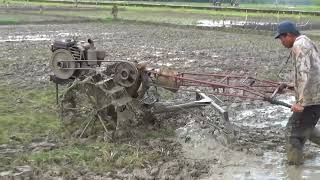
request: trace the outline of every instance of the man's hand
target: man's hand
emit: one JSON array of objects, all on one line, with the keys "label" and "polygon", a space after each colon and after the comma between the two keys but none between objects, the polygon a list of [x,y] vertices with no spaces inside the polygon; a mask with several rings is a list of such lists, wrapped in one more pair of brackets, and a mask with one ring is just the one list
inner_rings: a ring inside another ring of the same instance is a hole
[{"label": "man's hand", "polygon": [[302,105],[298,104],[294,104],[291,106],[291,110],[294,112],[301,112],[305,109],[304,108]]}]

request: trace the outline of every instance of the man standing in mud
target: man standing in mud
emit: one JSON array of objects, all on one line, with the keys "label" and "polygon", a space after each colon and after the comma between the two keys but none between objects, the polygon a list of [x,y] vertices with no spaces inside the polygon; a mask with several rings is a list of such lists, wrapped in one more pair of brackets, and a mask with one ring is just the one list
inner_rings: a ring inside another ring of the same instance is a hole
[{"label": "man standing in mud", "polygon": [[287,48],[291,48],[292,52],[291,53],[294,66],[294,83],[296,103],[292,105],[292,109],[293,113],[288,122],[286,128],[286,150],[288,162],[289,164],[298,165],[302,163],[303,155],[303,147],[307,139],[308,139],[320,146],[320,130],[315,127],[320,117],[320,52],[314,43],[306,36],[300,34],[294,23],[285,20],[278,25],[276,39],[280,39],[283,46]]}]

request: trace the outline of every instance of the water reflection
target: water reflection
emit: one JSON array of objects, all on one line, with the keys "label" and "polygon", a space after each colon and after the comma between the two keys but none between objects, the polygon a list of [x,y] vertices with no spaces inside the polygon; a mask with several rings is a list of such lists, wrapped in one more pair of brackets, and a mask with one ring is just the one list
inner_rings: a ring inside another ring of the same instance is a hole
[{"label": "water reflection", "polygon": [[314,164],[312,165],[292,166],[287,166],[286,169],[286,175],[287,173],[286,179],[291,180],[302,180],[306,179],[311,180],[319,180],[320,178],[320,169],[319,164],[313,161],[308,162]]},{"label": "water reflection", "polygon": [[[197,21],[197,26],[200,27],[216,27],[235,28],[242,28],[249,29],[262,30],[266,30],[275,31],[277,27],[278,23],[276,22],[267,22],[259,21],[239,20],[208,20],[204,19],[206,20],[201,20]],[[320,28],[318,24],[312,24],[308,22],[307,23],[297,24],[300,30],[307,30]]]},{"label": "water reflection", "polygon": [[[269,105],[261,107],[253,108],[242,108],[245,109],[235,113],[235,115],[230,117],[234,123],[240,126],[246,126],[254,128],[261,128],[278,126],[285,127],[286,125],[288,120],[292,113],[290,109],[286,107],[273,105],[269,104]],[[280,97],[278,98],[279,100],[290,104],[294,102],[295,100],[293,96],[283,96],[285,97]]]},{"label": "water reflection", "polygon": [[227,20],[201,20],[197,21],[197,26],[208,27],[225,27],[229,28],[234,27],[250,28],[259,29],[268,29],[272,30],[276,28],[277,24],[278,23],[267,22],[263,22],[245,21]]},{"label": "water reflection", "polygon": [[[256,157],[255,162],[248,158],[247,165],[240,167],[236,167],[225,169],[225,172],[231,172],[234,174],[231,178],[227,175],[225,179],[253,180],[302,180],[306,179],[311,180],[320,180],[320,148],[313,145],[314,144],[307,143],[304,152],[304,164],[300,166],[291,166],[287,165],[285,152],[281,150],[277,150],[265,151],[262,157]],[[254,109],[250,109],[240,110],[234,118],[232,119],[234,123],[240,126],[248,126],[251,128],[257,128],[274,127],[280,125],[283,129],[287,121],[292,112],[288,109],[280,106],[268,105],[262,107],[258,107]],[[295,99],[292,97],[281,97],[280,100],[291,104]],[[279,146],[283,146],[283,144],[279,144]]]},{"label": "water reflection", "polygon": [[[320,157],[318,153],[314,158],[305,161],[304,165],[298,166],[290,166],[286,164],[285,158],[284,154],[273,152],[266,152],[261,162],[257,161],[258,162],[251,163],[251,166],[228,169],[225,171],[233,171],[233,177],[226,179],[250,180],[307,180],[320,180]],[[260,162],[260,168],[258,165]]]}]

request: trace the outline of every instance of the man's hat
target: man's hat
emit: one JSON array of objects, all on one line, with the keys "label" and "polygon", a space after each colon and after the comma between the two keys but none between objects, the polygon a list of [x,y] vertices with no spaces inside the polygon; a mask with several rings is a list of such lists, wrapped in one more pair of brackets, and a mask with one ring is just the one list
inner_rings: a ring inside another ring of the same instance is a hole
[{"label": "man's hat", "polygon": [[296,26],[293,22],[288,21],[284,21],[280,23],[279,24],[277,28],[277,35],[276,33],[275,39],[279,38],[280,36],[281,35],[285,33],[291,33],[295,35],[300,35],[300,33]]}]

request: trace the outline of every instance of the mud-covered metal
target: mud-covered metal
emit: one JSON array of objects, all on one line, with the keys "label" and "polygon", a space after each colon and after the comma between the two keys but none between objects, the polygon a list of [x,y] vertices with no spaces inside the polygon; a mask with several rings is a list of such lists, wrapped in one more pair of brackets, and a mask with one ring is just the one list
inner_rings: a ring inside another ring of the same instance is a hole
[{"label": "mud-covered metal", "polygon": [[135,84],[138,80],[139,77],[139,73],[134,63],[128,62],[120,62],[116,64],[115,70],[114,81],[121,86],[126,87],[130,87]]},{"label": "mud-covered metal", "polygon": [[63,60],[74,60],[74,58],[70,51],[69,51],[65,49],[58,49],[53,52],[51,61],[50,62],[50,67],[57,78],[64,79],[68,79],[72,77],[75,71],[76,66],[76,62],[71,61],[69,62],[60,62]]},{"label": "mud-covered metal", "polygon": [[77,137],[82,137],[86,136],[103,134],[106,139],[111,139],[116,135],[123,134],[123,132],[129,132],[128,128],[135,126],[143,113],[139,105],[127,92],[125,88],[115,84],[112,78],[104,78],[100,75],[88,76],[83,80],[76,80],[65,92],[61,100],[61,117],[64,127],[70,135]]},{"label": "mud-covered metal", "polygon": [[90,39],[87,40],[87,42],[83,41],[77,41],[73,39],[64,39],[60,40],[55,40],[51,46],[52,56],[50,62],[50,66],[52,70],[55,77],[51,79],[57,80],[54,82],[59,83],[64,81],[59,81],[59,79],[63,80],[70,79],[74,79],[86,74],[88,74],[88,70],[95,70],[95,66],[96,67],[101,65],[101,60],[104,60],[106,54],[104,50],[99,50],[94,46],[94,42]]},{"label": "mud-covered metal", "polygon": [[[92,40],[88,40],[88,42],[62,41],[57,41],[52,47],[53,54],[50,64],[54,74],[51,77],[55,83],[61,83],[70,80],[71,84],[64,93],[60,104],[62,108],[61,116],[65,127],[73,135],[82,137],[89,133],[96,133],[101,130],[106,137],[111,138],[129,132],[132,127],[150,118],[150,114],[156,114],[207,106],[211,107],[221,114],[230,134],[234,134],[229,118],[228,112],[221,107],[222,101],[218,100],[220,96],[267,101],[274,104],[290,107],[290,105],[275,99],[276,95],[286,89],[292,89],[292,87],[280,82],[259,79],[254,77],[232,73],[227,74],[182,72],[167,67],[155,68],[149,67],[147,63],[116,60],[110,61],[104,59],[106,51],[96,50]],[[175,93],[179,91],[186,91],[188,87],[194,87],[195,99],[188,102],[172,103],[159,102],[159,98],[154,98],[149,91],[152,86],[156,88],[161,87]],[[90,129],[98,124],[98,128],[92,131]]]}]

